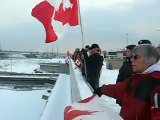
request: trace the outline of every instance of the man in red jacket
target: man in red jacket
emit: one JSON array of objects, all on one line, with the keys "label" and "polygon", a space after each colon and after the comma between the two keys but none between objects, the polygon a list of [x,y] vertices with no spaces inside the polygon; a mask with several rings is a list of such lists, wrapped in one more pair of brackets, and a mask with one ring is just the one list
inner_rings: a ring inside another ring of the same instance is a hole
[{"label": "man in red jacket", "polygon": [[133,53],[131,61],[132,61],[132,65],[134,74],[128,79],[122,82],[116,84],[108,85],[104,85],[94,91],[96,94],[100,96],[104,94],[105,95],[112,97],[121,101],[122,101],[122,105],[120,113],[120,116],[125,120],[151,120],[152,115],[151,114],[151,108],[153,107],[152,100],[151,101],[153,91],[158,87],[160,87],[160,65],[158,62],[160,59],[160,55],[156,48],[150,45],[141,45],[139,46],[138,46],[133,49]]}]

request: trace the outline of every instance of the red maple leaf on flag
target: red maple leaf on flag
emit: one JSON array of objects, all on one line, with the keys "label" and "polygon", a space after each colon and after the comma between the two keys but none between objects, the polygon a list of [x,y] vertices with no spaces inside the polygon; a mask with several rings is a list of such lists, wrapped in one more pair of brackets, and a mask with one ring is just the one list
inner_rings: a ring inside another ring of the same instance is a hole
[{"label": "red maple leaf on flag", "polygon": [[67,58],[70,58],[68,59],[72,58],[72,56],[70,52],[68,50],[67,52]]},{"label": "red maple leaf on flag", "polygon": [[75,69],[81,65],[81,59],[79,58],[77,58],[75,62]]},{"label": "red maple leaf on flag", "polygon": [[97,111],[82,110],[73,110],[75,109],[70,106],[68,106],[65,108],[64,115],[65,113],[64,120],[72,120],[77,117],[80,116],[87,115],[91,115],[96,112],[99,112]]},{"label": "red maple leaf on flag", "polygon": [[69,19],[71,8],[67,8],[64,10],[63,8],[64,4],[63,1],[60,5],[59,9],[60,10],[56,11],[54,19],[58,21],[62,22],[63,25],[67,24],[69,21]]},{"label": "red maple leaf on flag", "polygon": [[[81,116],[89,115],[93,115],[94,113],[101,112],[101,111],[86,110],[82,110],[75,108],[71,105],[72,106],[67,106],[64,111],[64,120],[73,120],[73,119],[78,117]],[[96,96],[96,94],[93,94],[92,96],[78,102],[78,103],[82,104],[86,103],[86,104],[93,100]]]},{"label": "red maple leaf on flag", "polygon": [[78,19],[78,5],[77,0],[70,0],[70,4],[73,5],[68,8],[67,9],[64,5],[64,1],[62,1],[60,5],[59,10],[55,12],[55,16],[54,19],[58,21],[62,22],[63,25],[67,24],[68,22],[70,26],[75,26],[79,24]]},{"label": "red maple leaf on flag", "polygon": [[44,42],[49,43],[57,40],[58,38],[55,32],[51,23],[52,21],[52,19],[51,19],[53,15],[54,11],[55,10],[53,6],[49,5],[51,4],[47,2],[49,1],[44,1],[38,4],[32,9],[32,14],[31,12],[32,16],[33,16],[39,20],[43,25],[45,29],[46,33],[46,41]]},{"label": "red maple leaf on flag", "polygon": [[[32,9],[32,13],[31,13],[33,17],[37,18],[43,25],[45,29],[46,33],[46,41],[44,42],[48,43],[56,41],[58,38],[58,37],[53,27],[52,22],[54,20],[62,22],[63,26],[64,25],[68,23],[69,23],[70,26],[75,26],[79,24],[78,21],[78,5],[77,0],[69,0],[69,1],[71,5],[69,8],[65,8],[63,0],[62,1],[60,5],[58,10],[56,12],[54,6],[53,6],[46,0],[38,4]],[[64,8],[66,9],[63,9]]]}]

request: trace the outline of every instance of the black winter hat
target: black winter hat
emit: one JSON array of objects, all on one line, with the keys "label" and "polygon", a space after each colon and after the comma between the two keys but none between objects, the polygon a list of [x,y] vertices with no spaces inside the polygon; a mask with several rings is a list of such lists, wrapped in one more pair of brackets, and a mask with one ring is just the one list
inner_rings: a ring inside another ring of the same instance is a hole
[{"label": "black winter hat", "polygon": [[95,48],[99,48],[99,45],[97,44],[92,44],[90,48],[91,49]]},{"label": "black winter hat", "polygon": [[86,45],[85,48],[88,49],[91,47],[88,45]]},{"label": "black winter hat", "polygon": [[137,45],[129,45],[125,47],[127,48],[125,49],[128,49],[132,51],[136,46]]},{"label": "black winter hat", "polygon": [[140,45],[145,44],[151,44],[151,42],[149,40],[145,39],[141,40],[137,43]]}]

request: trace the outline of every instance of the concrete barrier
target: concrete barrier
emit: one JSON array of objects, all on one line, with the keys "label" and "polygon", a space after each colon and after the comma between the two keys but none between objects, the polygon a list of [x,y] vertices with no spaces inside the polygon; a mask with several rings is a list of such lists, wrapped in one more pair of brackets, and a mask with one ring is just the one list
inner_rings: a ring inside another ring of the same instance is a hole
[{"label": "concrete barrier", "polygon": [[76,102],[89,97],[93,94],[92,89],[91,89],[89,84],[85,80],[82,76],[81,72],[80,72],[79,68],[76,68],[74,63],[71,59],[69,62],[70,77],[71,81],[71,94],[72,102]]},{"label": "concrete barrier", "polygon": [[123,60],[121,59],[106,59],[106,68],[111,70],[114,69],[118,69],[122,66]]},{"label": "concrete barrier", "polygon": [[71,98],[70,83],[70,79],[69,75],[61,74],[59,75],[61,76],[59,76],[54,88],[53,89],[51,94],[49,98],[46,106],[43,112],[41,118],[40,116],[40,120],[64,120],[64,111],[65,107],[71,104]]},{"label": "concrete barrier", "polygon": [[69,70],[68,66],[64,63],[41,63],[40,65],[40,69],[47,72],[54,73],[60,73],[69,74]]}]

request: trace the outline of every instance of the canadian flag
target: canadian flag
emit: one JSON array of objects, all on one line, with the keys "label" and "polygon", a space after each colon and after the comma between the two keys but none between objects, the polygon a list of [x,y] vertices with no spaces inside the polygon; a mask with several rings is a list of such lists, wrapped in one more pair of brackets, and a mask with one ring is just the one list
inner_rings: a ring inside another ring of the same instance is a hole
[{"label": "canadian flag", "polygon": [[72,58],[72,56],[70,52],[68,50],[67,52],[67,58],[70,58],[68,59]]},{"label": "canadian flag", "polygon": [[63,23],[63,25],[67,24],[68,22],[70,26],[75,26],[79,24],[78,19],[78,5],[77,0],[70,0],[70,7],[66,8],[65,9],[65,4],[64,0],[61,2],[59,9],[58,8],[58,12],[57,10],[54,17],[54,19]]},{"label": "canadian flag", "polygon": [[67,65],[68,67],[69,65],[69,61],[72,57],[72,56],[68,50],[67,52],[67,56],[65,60],[65,61]]},{"label": "canadian flag", "polygon": [[105,102],[101,100],[97,95],[93,94],[92,96],[78,102],[73,103],[69,106],[66,107],[64,111],[64,120],[124,120],[114,111],[112,111],[112,109],[108,107],[103,103]]},{"label": "canadian flag", "polygon": [[57,34],[59,32],[56,32],[54,24],[56,24],[53,22],[57,21],[61,22],[63,26],[67,24],[69,24],[71,26],[75,26],[79,24],[78,11],[78,4],[77,0],[60,0],[60,4],[54,4],[57,3],[52,0],[45,0],[38,4],[32,9],[32,13],[31,13],[33,17],[37,18],[43,25],[45,29],[46,33],[46,38],[45,42],[48,43],[56,41],[59,37]]},{"label": "canadian flag", "polygon": [[78,57],[75,62],[76,67],[77,66],[80,66],[81,65],[81,61]]}]

